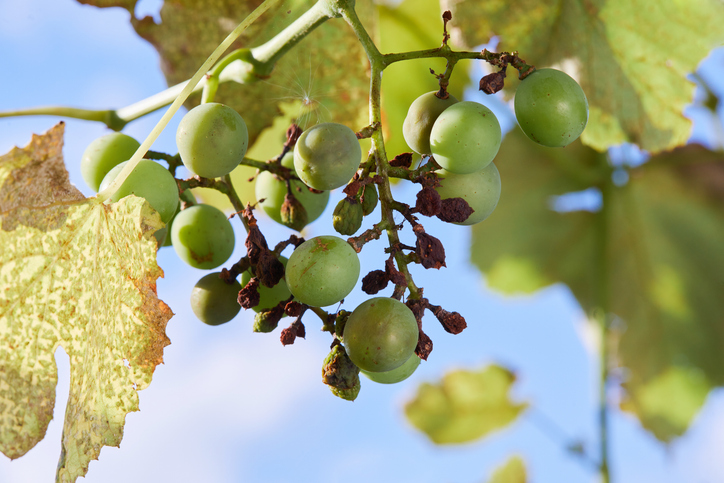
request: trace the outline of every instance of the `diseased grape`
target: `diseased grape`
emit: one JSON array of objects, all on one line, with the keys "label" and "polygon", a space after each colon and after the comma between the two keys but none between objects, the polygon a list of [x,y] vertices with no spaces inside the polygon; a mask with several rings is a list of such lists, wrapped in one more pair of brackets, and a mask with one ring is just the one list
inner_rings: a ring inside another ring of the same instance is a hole
[{"label": "diseased grape", "polygon": [[319,236],[306,241],[296,248],[290,257],[286,269],[286,280],[288,288],[299,302],[312,306],[322,307],[338,303],[351,292],[357,282],[360,272],[360,264],[356,251],[344,240],[334,236]]},{"label": "diseased grape", "polygon": [[408,146],[416,152],[422,155],[426,155],[431,154],[430,145],[430,134],[434,123],[438,117],[445,109],[458,102],[456,98],[448,93],[447,99],[442,99],[436,96],[438,91],[434,91],[423,94],[414,100],[410,106],[403,123],[403,136]]},{"label": "diseased grape", "polygon": [[502,139],[500,126],[496,117],[491,110],[479,103],[468,101],[463,101],[452,105],[439,115],[432,128],[430,136],[430,143],[432,155],[437,163],[446,170],[458,174],[466,174],[481,170],[493,160],[499,149]]},{"label": "diseased grape", "polygon": [[487,167],[477,172],[466,174],[455,174],[442,170],[437,172],[440,178],[445,178],[440,180],[441,186],[435,188],[443,200],[451,198],[463,198],[474,211],[464,222],[455,224],[464,225],[471,225],[481,222],[491,214],[497,205],[501,192],[501,182],[499,172],[494,163],[490,163]]},{"label": "diseased grape", "polygon": [[[287,190],[286,183],[267,171],[263,171],[256,177],[255,191],[257,200],[263,200],[259,204],[267,215],[278,223],[282,224],[281,210]],[[330,195],[328,191],[317,193],[311,192],[304,183],[297,180],[291,180],[292,193],[305,209],[307,214],[307,223],[314,221],[322,214],[328,203]],[[292,152],[286,154],[282,160],[282,165],[294,171],[294,157]]]},{"label": "diseased grape", "polygon": [[238,292],[242,289],[238,281],[234,280],[232,284],[228,284],[219,277],[220,272],[215,272],[206,275],[199,280],[192,290],[190,301],[192,309],[197,318],[206,324],[214,326],[223,324],[231,320],[237,315],[241,308],[237,301]]},{"label": "diseased grape", "polygon": [[344,329],[343,338],[345,347],[350,358],[361,370],[378,373],[384,373],[395,369],[403,365],[413,355],[418,342],[419,332],[416,320],[411,310],[404,304],[392,298],[382,297],[375,297],[364,302],[357,307],[348,318]]},{"label": "diseased grape", "polygon": [[588,115],[588,103],[585,94],[578,83],[564,72],[553,69],[539,69],[526,77],[517,88],[514,103],[516,117],[522,130],[530,139],[539,144],[550,147],[562,147],[568,145],[579,137],[587,125]]},{"label": "diseased grape", "polygon": [[170,232],[173,247],[179,257],[192,267],[203,269],[213,269],[224,263],[233,252],[235,240],[232,226],[222,211],[210,205],[198,204],[181,211],[176,216]]},{"label": "diseased grape", "polygon": [[239,165],[247,151],[248,141],[248,133],[246,125],[242,117],[231,107],[217,103],[206,103],[198,106],[189,111],[182,119],[176,132],[176,141],[180,156],[185,166],[196,175],[207,178],[214,178],[226,175]]},{"label": "diseased grape", "polygon": [[308,186],[318,190],[328,191],[343,186],[352,178],[360,164],[362,152],[359,142],[354,131],[345,125],[334,123],[323,123],[314,126],[301,134],[295,146],[294,157],[294,163],[297,175]]},{"label": "diseased grape", "polygon": [[[283,277],[274,287],[270,288],[260,284],[257,290],[260,296],[260,300],[258,305],[251,308],[256,312],[268,311],[273,308],[281,302],[290,298],[291,294]],[[241,274],[241,286],[244,287],[249,282],[252,277],[251,271],[247,270]],[[288,261],[286,257],[280,256],[278,258],[286,268]]]},{"label": "diseased grape", "polygon": [[119,133],[112,133],[96,139],[90,143],[84,152],[81,161],[81,174],[86,184],[96,192],[100,192],[99,188],[104,178],[110,170],[119,164],[130,159],[135,152],[140,147],[140,143],[135,139],[125,134]]},{"label": "diseased grape", "polygon": [[410,377],[416,370],[419,367],[421,360],[417,355],[413,354],[407,361],[397,368],[390,371],[382,372],[372,372],[363,370],[359,371],[372,381],[383,384],[394,384],[402,381]]},{"label": "diseased grape", "polygon": [[[166,168],[151,160],[142,159],[110,199],[115,202],[131,194],[145,198],[148,202],[160,215],[163,222],[168,223],[176,211],[179,201],[179,193],[175,179]],[[110,170],[101,183],[99,190],[102,191],[112,183],[128,162],[124,161]]]}]

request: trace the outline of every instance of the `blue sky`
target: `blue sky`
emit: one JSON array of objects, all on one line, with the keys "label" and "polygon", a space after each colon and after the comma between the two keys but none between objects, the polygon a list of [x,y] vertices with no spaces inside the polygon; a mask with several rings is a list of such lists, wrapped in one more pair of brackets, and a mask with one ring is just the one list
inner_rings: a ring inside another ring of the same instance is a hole
[{"label": "blue sky", "polygon": [[[167,328],[172,344],[164,351],[165,364],[157,368],[151,387],[140,393],[140,412],[128,415],[121,449],[103,448],[99,462],[91,462],[87,482],[278,482],[301,481],[357,483],[370,481],[471,483],[484,481],[497,465],[514,453],[525,459],[532,483],[596,481],[596,476],[555,442],[557,431],[569,438],[582,438],[593,451],[596,444],[595,410],[597,374],[595,332],[565,286],[552,286],[533,296],[505,298],[486,290],[483,277],[467,263],[470,230],[431,220],[424,224],[428,232],[441,238],[446,248],[448,267],[438,272],[415,269],[414,276],[432,302],[464,314],[470,327],[458,337],[446,334],[432,316],[425,319],[426,330],[435,342],[435,351],[409,380],[391,387],[364,381],[360,396],[353,404],[335,398],[321,382],[320,370],[330,342],[313,316],[306,317],[307,339],[282,348],[277,334],[252,334],[250,314],[243,313],[224,327],[207,327],[195,319],[187,302],[192,286],[205,272],[185,266],[168,247],[158,254],[166,277],[158,282],[159,295],[177,313]],[[101,10],[68,0],[0,0],[0,65],[2,69],[0,110],[50,104],[103,108],[124,106],[166,88],[155,50],[132,31],[126,11],[118,8]],[[494,361],[516,371],[515,399],[530,402],[533,408],[511,427],[477,443],[437,448],[403,419],[402,407],[422,381],[435,381],[452,368],[479,368]],[[719,455],[724,443],[724,396],[714,392],[686,436],[664,448],[629,415],[614,412],[611,429],[613,471],[617,482],[724,482],[724,464]],[[60,450],[60,436],[69,383],[69,359],[60,349],[56,354],[60,374],[55,415],[45,439],[21,459],[13,462],[0,455],[0,481],[6,483],[52,481]],[[93,195],[81,179],[78,167],[82,152],[92,140],[108,132],[103,126],[67,119],[65,157],[72,180],[87,196]],[[43,117],[0,119],[0,154],[29,142],[31,133],[46,132],[57,120]],[[373,242],[362,253],[363,274],[381,267],[383,242]],[[327,211],[304,235],[332,234],[331,211],[342,195],[334,192]],[[124,132],[142,140],[161,116],[157,114],[130,124]],[[154,149],[175,153],[174,138],[179,114],[155,144]],[[701,123],[696,138],[712,144],[716,133],[703,112],[690,111]],[[264,218],[262,229],[272,243],[288,237],[290,231]],[[140,1],[137,13],[150,14],[161,5],[157,0]],[[365,299],[358,286],[345,304],[349,310]],[[402,200],[414,200],[414,190],[401,185],[395,195]],[[701,72],[712,77],[721,69],[720,56]],[[543,431],[541,420],[553,420],[559,429]],[[243,243],[239,242],[232,259],[243,255]]]}]

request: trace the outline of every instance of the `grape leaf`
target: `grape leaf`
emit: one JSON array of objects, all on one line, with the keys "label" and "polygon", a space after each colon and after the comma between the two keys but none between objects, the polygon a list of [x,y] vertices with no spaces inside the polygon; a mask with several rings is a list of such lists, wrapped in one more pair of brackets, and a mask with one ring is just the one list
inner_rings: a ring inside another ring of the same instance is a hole
[{"label": "grape leaf", "polygon": [[[402,126],[410,104],[418,97],[424,93],[439,89],[438,80],[429,72],[430,67],[438,74],[444,73],[446,65],[444,59],[420,59],[393,64],[385,70],[383,78],[382,103],[384,122],[385,147],[390,159],[398,154],[410,151],[402,135]],[[438,0],[406,0],[395,7],[384,4],[378,5],[380,50],[385,53],[430,49],[441,46],[443,28],[442,13]],[[449,92],[461,101],[464,86],[469,80],[463,73],[463,63],[461,63],[450,80]]]},{"label": "grape leaf", "polygon": [[524,461],[518,456],[513,456],[503,465],[496,469],[488,483],[526,483],[527,480]]},{"label": "grape leaf", "polygon": [[718,0],[691,0],[676,2],[653,0],[599,0],[582,2],[571,0],[531,0],[515,2],[496,0],[481,2],[474,0],[442,0],[443,5],[452,10],[454,39],[470,46],[486,43],[492,35],[500,35],[500,50],[517,50],[526,61],[539,67],[556,65],[575,77],[586,93],[590,106],[589,124],[582,136],[583,142],[599,150],[628,141],[654,152],[672,148],[684,144],[690,135],[691,123],[681,112],[693,100],[694,84],[685,78],[709,52],[724,41],[724,32],[720,27],[724,20],[724,4]]},{"label": "grape leaf", "polygon": [[103,445],[119,446],[126,414],[139,409],[137,391],[149,386],[155,366],[161,362],[163,349],[169,342],[164,329],[173,313],[156,295],[156,281],[163,273],[156,263],[156,243],[152,233],[163,226],[158,214],[141,198],[130,197],[109,206],[84,197],[69,182],[61,154],[64,127],[62,122],[43,136],[35,136],[25,149],[16,148],[0,158],[0,293],[0,451],[12,459],[22,456],[43,438],[53,414],[57,376],[54,352],[61,345],[71,361],[71,384],[64,424],[57,480],[66,483],[86,474],[90,460],[97,458]]},{"label": "grape leaf", "polygon": [[[471,261],[486,274],[489,286],[507,293],[529,292],[557,282],[566,283],[589,314],[600,304],[596,297],[602,280],[608,280],[609,310],[626,324],[618,345],[619,364],[628,369],[622,408],[633,412],[660,440],[667,441],[684,433],[712,387],[724,385],[724,319],[724,276],[724,250],[720,249],[724,234],[724,157],[699,146],[688,146],[654,157],[640,168],[631,170],[629,183],[620,187],[611,186],[605,196],[607,208],[600,212],[577,211],[565,213],[550,209],[551,197],[599,185],[604,181],[594,162],[605,166],[602,155],[579,144],[572,145],[576,151],[546,149],[531,143],[517,130],[507,136],[496,159],[504,183],[500,202],[494,213],[484,222],[474,227]],[[588,170],[573,170],[565,159],[570,157],[580,168],[588,166]]]},{"label": "grape leaf", "polygon": [[509,400],[509,390],[515,379],[515,375],[503,367],[492,365],[478,371],[454,371],[445,375],[439,386],[426,383],[421,385],[415,398],[406,404],[405,411],[408,420],[437,444],[449,444],[473,441],[510,424],[526,408],[528,404],[516,404]]},{"label": "grape leaf", "polygon": [[[279,106],[282,102],[297,101],[297,123],[305,128],[322,121],[332,121],[347,124],[356,130],[369,123],[367,110],[359,107],[366,105],[369,88],[368,63],[362,47],[350,27],[342,19],[332,19],[320,26],[278,62],[269,80],[241,86],[233,83],[221,84],[215,100],[229,105],[237,110],[247,122],[251,142],[281,114]],[[190,78],[213,50],[259,2],[255,0],[165,0],[160,13],[161,23],[157,25],[150,16],[140,20],[132,16],[131,23],[138,34],[157,48],[161,58],[161,67],[170,86]],[[315,0],[287,0],[280,8],[261,17],[233,44],[231,49],[255,47],[270,39],[315,4]],[[372,5],[368,2],[358,2],[357,11],[369,29],[373,28]],[[103,0],[83,0],[94,5],[107,3]],[[199,101],[189,101],[189,107]]]}]

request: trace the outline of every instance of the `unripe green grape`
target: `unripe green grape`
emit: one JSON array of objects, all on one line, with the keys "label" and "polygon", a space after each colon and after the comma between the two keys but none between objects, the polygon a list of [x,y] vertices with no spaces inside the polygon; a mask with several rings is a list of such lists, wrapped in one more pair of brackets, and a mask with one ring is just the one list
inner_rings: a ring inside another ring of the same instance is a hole
[{"label": "unripe green grape", "polygon": [[181,202],[185,202],[184,201],[190,205],[196,204],[197,202],[191,190],[187,189],[180,193],[180,198],[179,208],[171,219],[167,224],[166,228],[167,230],[165,238],[163,242],[162,247],[166,247],[172,245],[170,233],[173,222],[176,216],[181,210]]},{"label": "unripe green grape", "polygon": [[360,229],[363,219],[363,209],[362,204],[353,199],[344,198],[337,205],[333,213],[333,227],[339,234],[351,236]]},{"label": "unripe green grape", "polygon": [[448,93],[447,99],[442,99],[436,96],[438,91],[432,91],[419,96],[410,106],[403,123],[403,136],[408,146],[416,152],[422,155],[427,155],[431,154],[430,145],[430,134],[434,123],[438,117],[445,109],[458,102],[456,98]]},{"label": "unripe green grape", "polygon": [[294,158],[294,163],[297,175],[308,186],[318,190],[328,191],[343,186],[352,178],[359,166],[362,154],[359,142],[354,131],[345,125],[334,123],[322,123],[304,131],[295,145]]},{"label": "unripe green grape", "polygon": [[441,199],[458,198],[463,198],[474,211],[464,222],[455,224],[464,225],[471,225],[481,222],[491,214],[497,205],[501,192],[501,182],[499,172],[494,163],[490,163],[485,169],[469,174],[454,174],[443,170],[436,172],[441,178],[439,187],[435,188],[440,195]]},{"label": "unripe green grape", "polygon": [[550,147],[562,147],[568,145],[580,136],[586,126],[588,118],[588,103],[585,94],[578,83],[564,72],[553,69],[540,69],[527,76],[519,85],[516,92],[514,103],[516,117],[522,130],[530,139],[539,144]]},{"label": "unripe green grape", "polygon": [[[258,305],[252,308],[256,313],[270,310],[283,301],[288,299],[292,296],[283,277],[274,287],[270,288],[260,284],[257,290],[260,296],[260,300]],[[246,286],[252,277],[250,269],[242,273],[241,278],[241,283],[242,287]],[[286,268],[288,260],[286,257],[280,256],[278,258]]]},{"label": "unripe green grape", "polygon": [[[282,224],[281,210],[287,190],[286,183],[267,171],[263,171],[257,176],[255,189],[257,200],[265,200],[259,204],[267,215],[278,223]],[[307,216],[307,223],[314,221],[322,214],[328,203],[330,194],[326,191],[319,193],[311,192],[304,183],[292,179],[291,184],[293,194],[306,210]],[[286,154],[282,160],[282,165],[294,171],[294,157],[292,152]]]},{"label": "unripe green grape", "polygon": [[243,159],[248,147],[248,133],[246,125],[242,117],[233,108],[217,103],[206,103],[191,109],[182,119],[176,132],[176,141],[180,156],[185,166],[196,175],[207,178],[214,178],[226,175],[236,168]]},{"label": "unripe green grape", "polygon": [[363,197],[362,202],[363,215],[366,216],[370,215],[374,210],[378,202],[378,194],[376,188],[372,183],[365,185]]},{"label": "unripe green grape", "polygon": [[403,365],[413,355],[418,342],[419,330],[415,317],[410,309],[404,304],[392,298],[382,297],[375,297],[364,302],[355,309],[349,317],[344,328],[343,340],[348,356],[361,370],[370,372],[383,373],[393,370]]},{"label": "unripe green grape", "polygon": [[199,204],[181,211],[175,218],[170,232],[173,246],[180,259],[193,267],[203,269],[213,269],[224,263],[233,252],[235,240],[232,226],[222,211],[210,205]]},{"label": "unripe green grape", "polygon": [[360,372],[372,381],[383,384],[394,384],[402,381],[410,377],[416,370],[419,367],[421,360],[417,355],[413,354],[406,362],[397,368],[386,372],[373,372],[361,370]]},{"label": "unripe green grape", "polygon": [[458,174],[466,174],[481,170],[493,160],[499,149],[502,139],[500,126],[496,117],[491,110],[479,103],[468,101],[462,101],[451,106],[439,115],[432,128],[430,136],[430,143],[432,155],[437,163],[446,170]]},{"label": "unripe green grape", "polygon": [[80,167],[82,176],[87,185],[96,192],[100,191],[99,187],[109,171],[119,164],[130,159],[135,152],[140,146],[139,142],[130,136],[120,133],[112,133],[94,140],[86,149],[83,154]]},{"label": "unripe green grape", "polygon": [[[175,213],[178,206],[179,193],[176,181],[167,169],[154,161],[142,159],[115,193],[109,199],[116,202],[125,197],[132,194],[146,199],[153,209],[158,211],[164,223],[168,223]],[[126,165],[126,161],[112,168],[104,178],[99,188],[101,192],[111,184]]]},{"label": "unripe green grape", "polygon": [[289,289],[297,301],[311,306],[322,307],[338,303],[351,292],[357,282],[360,272],[360,263],[356,251],[344,240],[335,236],[319,236],[306,241],[294,250],[288,261],[286,269],[286,281]]},{"label": "unripe green grape", "polygon": [[215,272],[206,275],[200,279],[192,290],[190,301],[192,309],[197,318],[206,324],[214,326],[223,324],[233,319],[239,312],[241,307],[237,301],[238,293],[241,289],[240,283],[235,280],[230,285],[219,277],[220,272]]}]

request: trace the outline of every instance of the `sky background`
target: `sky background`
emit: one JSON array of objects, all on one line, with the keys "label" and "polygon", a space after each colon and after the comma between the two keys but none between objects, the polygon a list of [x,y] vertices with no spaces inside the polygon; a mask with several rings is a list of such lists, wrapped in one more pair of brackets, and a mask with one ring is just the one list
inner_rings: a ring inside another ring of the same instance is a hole
[{"label": "sky background", "polygon": [[[121,449],[103,447],[99,462],[91,462],[86,482],[282,482],[299,481],[359,483],[372,481],[469,483],[486,481],[495,467],[514,454],[522,455],[533,483],[597,482],[597,474],[563,448],[563,441],[580,439],[596,454],[596,393],[598,374],[595,335],[568,289],[560,284],[526,297],[503,297],[487,290],[483,276],[468,263],[470,229],[426,219],[426,231],[442,239],[447,252],[447,268],[437,271],[413,267],[415,280],[432,302],[465,315],[469,328],[457,337],[445,333],[433,317],[425,316],[425,329],[435,343],[433,353],[411,378],[396,386],[377,385],[363,378],[361,395],[352,403],[335,398],[321,380],[321,365],[331,341],[313,315],[306,316],[307,338],[283,348],[277,334],[251,333],[253,314],[241,312],[232,322],[218,327],[206,327],[191,314],[188,298],[194,283],[207,272],[188,267],[167,247],[158,253],[166,277],[158,282],[158,295],[177,313],[166,329],[172,343],[164,352],[165,363],[157,368],[151,386],[140,393],[140,412],[128,414]],[[132,31],[125,9],[98,9],[67,0],[0,0],[0,110],[54,104],[98,108],[123,107],[166,88],[155,49]],[[531,408],[513,425],[479,442],[438,448],[404,420],[403,407],[423,381],[436,382],[448,371],[458,368],[478,369],[491,362],[507,366],[519,376],[513,392],[514,400],[530,402]],[[613,410],[610,431],[614,482],[704,483],[724,481],[724,395],[714,391],[686,435],[668,446],[661,445],[630,416]],[[56,352],[59,374],[55,414],[44,440],[16,462],[0,455],[0,483],[53,481],[60,450],[60,439],[69,383],[69,359],[62,350]],[[83,150],[94,139],[109,132],[103,125],[67,119],[64,154],[72,182],[87,196],[93,195],[80,176],[79,163]],[[32,133],[45,133],[58,119],[37,117],[0,119],[0,154],[28,143]],[[721,145],[720,128],[704,110],[692,108],[686,113],[696,120],[695,138],[712,146]],[[368,244],[361,255],[362,274],[382,267],[384,240]],[[304,232],[306,237],[332,233],[331,212],[343,195],[336,190],[323,216]],[[176,153],[174,135],[182,113],[178,113],[154,146],[155,150]],[[161,116],[157,113],[128,125],[124,131],[142,141]],[[288,237],[291,231],[263,217],[262,229],[271,244]],[[711,82],[722,75],[722,55],[716,53],[700,71]],[[139,0],[136,16],[157,14],[161,0]],[[350,310],[366,298],[359,284],[343,306]],[[402,201],[413,201],[415,190],[400,185],[394,195]],[[244,256],[242,231],[236,222],[237,248],[231,260]],[[470,90],[467,99],[491,104]],[[408,230],[402,237],[410,243],[413,239]],[[390,296],[390,287],[379,295]]]}]

